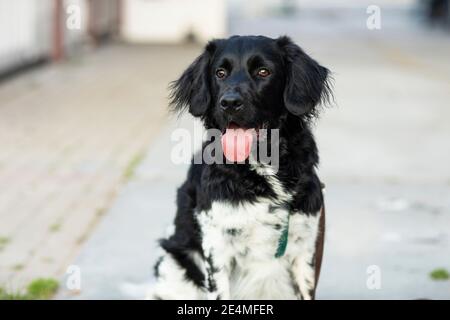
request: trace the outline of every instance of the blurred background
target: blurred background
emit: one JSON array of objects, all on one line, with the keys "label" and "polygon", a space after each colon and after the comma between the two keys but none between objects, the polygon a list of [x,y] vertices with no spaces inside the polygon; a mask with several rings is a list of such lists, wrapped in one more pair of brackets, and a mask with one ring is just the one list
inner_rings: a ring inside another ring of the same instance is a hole
[{"label": "blurred background", "polygon": [[187,166],[174,164],[170,159],[172,147],[171,133],[178,127],[194,130],[201,125],[187,116],[176,118],[167,115],[168,83],[176,78],[201,51],[206,40],[236,34],[289,35],[307,52],[334,73],[336,106],[325,109],[315,128],[321,156],[320,177],[326,183],[327,229],[324,263],[318,290],[318,299],[450,299],[450,125],[450,8],[447,0],[341,0],[77,0],[0,0],[0,299],[141,299],[152,282],[152,266],[157,256],[156,242],[173,219],[175,192],[185,177]]}]

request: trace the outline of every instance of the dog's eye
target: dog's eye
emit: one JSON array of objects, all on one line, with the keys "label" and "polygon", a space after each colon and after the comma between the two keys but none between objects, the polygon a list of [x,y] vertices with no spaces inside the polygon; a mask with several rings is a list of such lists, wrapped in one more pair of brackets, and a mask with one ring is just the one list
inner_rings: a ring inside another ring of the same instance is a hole
[{"label": "dog's eye", "polygon": [[260,68],[258,71],[258,76],[263,77],[263,78],[268,76],[270,75],[270,71],[266,68]]},{"label": "dog's eye", "polygon": [[225,69],[221,68],[220,68],[216,70],[216,74],[217,78],[222,79],[226,77],[227,75],[227,71]]}]

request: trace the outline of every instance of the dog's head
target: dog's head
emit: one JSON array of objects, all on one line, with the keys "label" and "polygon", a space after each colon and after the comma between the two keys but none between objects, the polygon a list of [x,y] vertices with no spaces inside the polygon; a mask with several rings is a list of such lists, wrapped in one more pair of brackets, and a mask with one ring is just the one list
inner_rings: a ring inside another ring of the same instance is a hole
[{"label": "dog's head", "polygon": [[225,130],[231,123],[244,128],[260,128],[266,123],[274,126],[281,115],[287,112],[300,117],[309,118],[317,114],[317,106],[330,95],[330,88],[328,82],[329,71],[310,57],[287,37],[273,39],[261,36],[235,36],[225,40],[221,39],[209,42],[204,51],[172,85],[171,102],[175,109],[180,111],[187,107],[192,115],[203,118],[209,127]]},{"label": "dog's head", "polygon": [[234,36],[228,39],[215,40],[208,43],[204,51],[172,85],[171,103],[175,110],[181,111],[187,108],[193,116],[202,118],[207,128],[220,129],[223,133],[228,128],[258,129],[263,128],[272,129],[279,128],[281,119],[290,114],[308,120],[317,115],[317,106],[330,96],[330,88],[328,82],[329,71],[310,57],[287,37],[275,39],[261,36]]}]

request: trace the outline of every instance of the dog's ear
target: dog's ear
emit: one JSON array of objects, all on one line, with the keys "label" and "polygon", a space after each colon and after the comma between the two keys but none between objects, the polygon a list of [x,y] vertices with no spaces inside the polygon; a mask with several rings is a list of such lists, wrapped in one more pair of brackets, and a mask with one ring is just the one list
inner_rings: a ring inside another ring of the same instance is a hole
[{"label": "dog's ear", "polygon": [[171,83],[170,105],[174,111],[179,112],[183,111],[187,108],[192,115],[196,117],[202,116],[206,111],[211,101],[210,87],[209,82],[209,66],[211,58],[216,48],[216,44],[214,40],[207,44],[203,53],[195,59],[195,60],[184,72],[179,79]]},{"label": "dog's ear", "polygon": [[332,95],[329,80],[329,70],[319,64],[308,55],[288,37],[284,36],[277,39],[276,41],[284,56],[285,61],[286,85],[285,83],[284,98],[285,106],[292,114],[300,116],[305,115],[311,117],[317,115],[317,105],[323,102],[328,102]]}]

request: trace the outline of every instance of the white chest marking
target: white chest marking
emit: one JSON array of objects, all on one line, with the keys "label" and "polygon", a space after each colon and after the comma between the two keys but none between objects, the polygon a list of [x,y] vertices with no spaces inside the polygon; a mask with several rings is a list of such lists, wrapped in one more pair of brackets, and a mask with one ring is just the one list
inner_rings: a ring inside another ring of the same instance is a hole
[{"label": "white chest marking", "polygon": [[[199,213],[198,219],[203,235],[203,243],[204,251],[213,255],[216,266],[223,269],[229,280],[230,299],[294,299],[298,297],[293,284],[295,275],[292,268],[298,258],[305,253],[305,262],[310,263],[311,257],[314,253],[318,222],[318,217],[307,216],[303,214],[291,215],[287,248],[285,255],[279,258],[275,258],[278,242],[289,213],[285,208],[274,207],[273,202],[266,200],[261,200],[254,203],[249,203],[233,206],[227,203],[214,202],[210,210]],[[223,296],[228,296],[227,292],[218,292]]]},{"label": "white chest marking", "polygon": [[[279,258],[275,258],[280,237],[287,222],[289,211],[282,205],[292,200],[292,195],[286,192],[278,179],[268,166],[254,166],[254,170],[264,176],[276,194],[276,200],[263,198],[233,206],[228,202],[213,202],[209,210],[198,212],[196,216],[202,233],[202,244],[205,260],[195,256],[195,262],[206,275],[207,298],[212,299],[219,297],[223,299],[312,299],[311,293],[315,285],[315,272],[313,263],[319,226],[320,212],[313,215],[294,213],[290,217],[287,248],[285,254]],[[204,299],[205,291],[186,280],[185,275],[170,255],[164,255],[160,269],[161,275],[152,296],[173,299]]]}]

